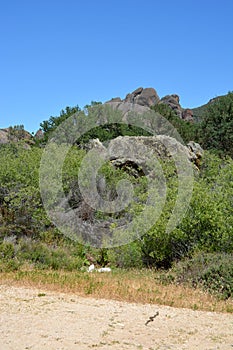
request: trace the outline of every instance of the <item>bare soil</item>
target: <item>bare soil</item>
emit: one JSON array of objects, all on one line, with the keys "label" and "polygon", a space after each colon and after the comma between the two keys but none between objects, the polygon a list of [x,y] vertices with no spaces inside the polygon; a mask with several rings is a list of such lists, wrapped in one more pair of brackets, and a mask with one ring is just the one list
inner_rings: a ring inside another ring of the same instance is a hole
[{"label": "bare soil", "polygon": [[[10,286],[2,284],[0,288],[0,350],[21,350],[25,349],[40,350],[85,350],[89,349],[118,350],[141,350],[195,349],[202,350],[228,350],[233,349],[233,314],[199,311],[147,304],[139,304],[100,299],[85,298],[72,294],[48,291],[41,289]],[[160,313],[152,321],[145,325],[151,316],[155,316],[156,312]]]}]

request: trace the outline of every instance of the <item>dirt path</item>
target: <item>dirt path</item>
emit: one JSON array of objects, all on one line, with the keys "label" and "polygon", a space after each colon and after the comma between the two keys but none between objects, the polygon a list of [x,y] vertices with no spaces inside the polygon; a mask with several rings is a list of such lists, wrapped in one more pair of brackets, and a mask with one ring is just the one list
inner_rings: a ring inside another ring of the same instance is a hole
[{"label": "dirt path", "polygon": [[[118,350],[128,349],[147,350],[189,349],[208,350],[228,350],[233,349],[233,315],[198,311],[153,305],[132,304],[121,302],[83,298],[75,295],[18,287],[12,287],[0,285],[0,350],[21,350],[25,349],[42,350],[85,350],[89,349]],[[145,322],[158,311],[159,315],[146,326]]]}]

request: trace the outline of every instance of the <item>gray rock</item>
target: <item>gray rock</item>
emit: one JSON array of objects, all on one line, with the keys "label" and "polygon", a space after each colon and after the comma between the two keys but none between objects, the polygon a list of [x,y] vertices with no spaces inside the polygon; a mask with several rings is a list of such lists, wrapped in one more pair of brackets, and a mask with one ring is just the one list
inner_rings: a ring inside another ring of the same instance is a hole
[{"label": "gray rock", "polygon": [[166,95],[165,97],[161,98],[160,103],[161,103],[168,105],[182,120],[182,109],[180,105],[179,100],[180,100],[178,95],[174,94],[170,95]]},{"label": "gray rock", "polygon": [[120,136],[110,141],[108,148],[108,150],[112,163],[119,164],[122,162],[133,161],[132,154],[138,154],[138,162],[144,164],[148,158],[149,154],[137,151],[143,144],[147,150],[151,150],[151,155],[153,153],[161,159],[170,158],[179,152],[181,152],[186,156],[188,160],[193,161],[196,156],[194,152],[190,147],[186,147],[174,138],[164,135],[159,135],[155,136]]},{"label": "gray rock", "polygon": [[131,93],[127,95],[124,101],[126,102],[138,104],[144,106],[150,107],[153,106],[158,103],[160,99],[155,89],[153,88],[147,88],[143,89],[142,86]]},{"label": "gray rock", "polygon": [[30,133],[25,130],[16,131],[12,130],[14,131],[12,133],[11,128],[2,128],[4,129],[0,129],[0,144],[6,144],[12,142],[17,142],[20,140],[30,141],[32,137]]},{"label": "gray rock", "polygon": [[191,152],[195,154],[198,158],[201,158],[203,156],[204,152],[204,151],[200,145],[200,144],[193,141],[190,141],[187,145],[187,146]]},{"label": "gray rock", "polygon": [[[113,108],[121,110],[125,113],[129,112],[128,108],[138,113],[143,113],[146,111],[137,107],[138,105],[140,106],[149,108],[157,104],[162,103],[167,105],[182,119],[188,121],[193,122],[193,113],[191,109],[183,109],[180,104],[180,97],[176,94],[167,95],[160,99],[155,89],[153,88],[147,88],[139,87],[134,91],[126,95],[125,99],[122,100],[118,97],[112,99],[105,104],[112,104]],[[113,105],[117,103],[120,105]],[[124,105],[127,103],[129,105]]]},{"label": "gray rock", "polygon": [[88,151],[92,149],[95,149],[100,151],[100,152],[105,149],[104,145],[102,144],[98,138],[94,139],[92,139],[86,144],[85,144],[83,148],[87,150]]},{"label": "gray rock", "polygon": [[118,110],[122,112],[122,116],[123,116],[122,120],[126,120],[127,116],[130,112],[134,112],[138,114],[143,114],[151,111],[149,107],[124,101],[120,102],[110,101],[105,103],[105,104],[111,106],[114,110]]},{"label": "gray rock", "polygon": [[98,146],[99,150],[107,150],[109,158],[112,164],[117,167],[131,169],[130,173],[136,177],[140,176],[141,174],[140,168],[135,166],[134,163],[139,164],[146,169],[147,165],[146,164],[148,159],[152,154],[161,159],[167,159],[171,158],[175,155],[181,153],[191,162],[195,165],[197,165],[197,161],[203,156],[204,151],[199,144],[192,141],[186,146],[182,144],[174,138],[166,135],[158,135],[154,136],[120,136],[110,141],[107,148],[97,139],[89,143],[90,149]]},{"label": "gray rock", "polygon": [[8,129],[0,129],[0,144],[5,144],[9,142],[8,133]]},{"label": "gray rock", "polygon": [[122,102],[122,101],[120,97],[116,97],[114,98],[113,98],[110,100],[105,103],[114,102]]}]

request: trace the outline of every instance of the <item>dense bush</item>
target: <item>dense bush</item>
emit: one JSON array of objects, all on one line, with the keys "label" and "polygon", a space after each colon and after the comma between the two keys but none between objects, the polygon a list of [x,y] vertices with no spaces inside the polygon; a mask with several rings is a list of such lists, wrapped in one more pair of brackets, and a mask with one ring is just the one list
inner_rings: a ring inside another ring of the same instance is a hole
[{"label": "dense bush", "polygon": [[143,266],[142,255],[140,243],[136,241],[130,244],[124,245],[120,247],[114,248],[108,251],[108,259],[111,265],[121,268],[139,268]]},{"label": "dense bush", "polygon": [[15,254],[15,252],[14,245],[12,243],[8,242],[2,242],[0,245],[0,255],[1,259],[5,260],[14,258]]},{"label": "dense bush", "polygon": [[181,119],[168,105],[162,103],[156,105],[152,107],[152,111],[153,110],[161,115],[167,119],[174,127],[182,138],[185,143],[189,142],[190,140],[197,141],[198,143],[199,125],[199,124],[186,121]]},{"label": "dense bush", "polygon": [[200,125],[199,139],[204,149],[208,149],[213,150],[222,156],[227,155],[233,157],[233,92],[229,92],[226,96],[224,96],[217,98],[211,103],[209,103],[202,117],[202,121]]},{"label": "dense bush", "polygon": [[175,275],[175,279],[176,283],[187,283],[195,287],[200,287],[209,292],[223,299],[227,299],[233,296],[233,254],[217,253],[206,253],[200,252],[193,255],[193,257],[180,262],[174,268]]},{"label": "dense bush", "polygon": [[[195,175],[193,194],[186,216],[176,229],[169,234],[166,233],[166,226],[176,200],[178,184],[174,164],[167,161],[162,162],[162,165],[167,187],[167,197],[163,212],[158,221],[148,232],[136,242],[106,254],[105,264],[110,261],[118,266],[139,266],[143,265],[167,268],[171,266],[173,262],[182,258],[198,248],[210,252],[232,252],[233,248],[233,162],[230,158],[224,160],[207,152],[204,158],[198,175]],[[0,194],[1,221],[0,234],[0,241],[9,236],[14,237],[17,241],[21,238],[27,237],[43,243],[38,254],[41,263],[50,266],[51,258],[46,262],[47,253],[42,253],[46,245],[63,246],[68,239],[61,235],[48,219],[42,205],[38,185],[38,174],[41,151],[38,147],[27,150],[14,146],[0,147],[0,161],[2,165],[0,172],[1,189]],[[115,187],[118,181],[124,178],[128,179],[133,183],[138,200],[120,215],[128,215],[129,219],[143,210],[143,204],[145,200],[147,184],[143,177],[135,178],[122,169],[115,169],[109,164],[105,164],[101,171],[106,180],[106,191],[114,194]],[[85,152],[74,146],[70,151],[64,165],[63,177],[65,193],[70,194],[70,204],[75,207],[79,204],[80,198],[77,189],[77,178],[78,170]],[[96,211],[95,216],[98,221],[107,218]],[[34,256],[36,252],[32,246],[28,254]],[[109,225],[113,222],[114,216],[112,215],[109,221]]]},{"label": "dense bush", "polygon": [[61,244],[57,247],[53,245],[46,244],[42,242],[33,240],[29,238],[22,238],[16,242],[8,242],[7,240],[3,241],[0,245],[0,270],[5,271],[18,269],[20,266],[29,265],[40,268],[48,268],[56,270],[61,269],[70,271],[75,270],[79,270],[83,266],[84,260],[79,246],[74,244]]},{"label": "dense bush", "polygon": [[13,271],[17,270],[20,266],[20,262],[18,260],[16,256],[15,248],[13,243],[5,241],[3,241],[0,245],[0,272],[7,271]]},{"label": "dense bush", "polygon": [[35,266],[42,268],[51,268],[55,270],[59,269],[70,270],[68,271],[80,269],[83,263],[81,258],[75,255],[73,251],[67,247],[63,246],[55,248],[40,242],[38,242],[27,240],[22,240],[17,247],[17,257],[22,263],[25,262],[31,263]]},{"label": "dense bush", "polygon": [[[80,269],[82,265],[90,264],[89,255],[94,263],[103,266],[109,265],[126,268],[146,266],[167,269],[179,261],[185,261],[177,268],[178,282],[188,281],[194,285],[200,285],[207,290],[221,295],[225,298],[232,297],[232,263],[233,241],[233,160],[229,157],[224,157],[205,152],[199,171],[195,173],[193,193],[186,215],[176,228],[168,234],[166,228],[177,198],[178,190],[177,173],[173,161],[160,161],[166,181],[167,190],[165,206],[159,219],[147,233],[136,241],[121,247],[110,249],[94,249],[69,240],[60,233],[48,219],[41,200],[39,185],[39,167],[43,149],[36,145],[27,150],[21,144],[0,145],[0,271],[14,270],[26,264],[42,268],[73,270]],[[142,212],[147,196],[147,182],[145,176],[135,176],[129,168],[117,169],[107,162],[101,169],[99,174],[105,178],[105,188],[100,193],[106,200],[113,200],[116,193],[116,184],[123,179],[128,179],[134,186],[136,200],[123,212],[107,215],[83,206],[84,218],[99,221],[107,219],[110,228],[115,219],[132,218]],[[197,128],[204,127],[210,141],[213,130],[217,133],[213,144],[208,144],[209,148],[221,147],[231,155],[231,119],[223,113],[218,120],[216,111],[227,110],[231,113],[230,95],[226,101],[217,106],[213,103],[212,110],[199,126],[182,121],[161,104],[157,110],[176,126],[182,137],[187,141],[198,136]],[[69,203],[72,208],[77,208],[83,200],[78,188],[78,171],[86,151],[74,145],[68,154],[63,167],[63,189],[69,197]],[[135,135],[140,133],[140,129],[115,124],[109,128],[97,129],[86,135],[83,140],[98,136],[103,141],[111,137],[128,134]],[[61,113],[60,120],[53,119],[43,125],[45,133],[49,136],[57,124],[68,118],[72,110]],[[215,118],[211,119],[211,112],[216,118],[227,133],[228,142],[214,126]],[[207,136],[202,138],[203,142],[207,142]],[[222,143],[214,142],[221,139]],[[200,254],[196,255],[197,250]]]}]

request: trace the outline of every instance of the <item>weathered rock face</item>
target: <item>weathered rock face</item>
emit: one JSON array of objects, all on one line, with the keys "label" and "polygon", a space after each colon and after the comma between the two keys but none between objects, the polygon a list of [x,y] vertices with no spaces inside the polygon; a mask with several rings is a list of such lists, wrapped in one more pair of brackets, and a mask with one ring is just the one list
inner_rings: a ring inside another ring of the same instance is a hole
[{"label": "weathered rock face", "polygon": [[164,135],[158,135],[156,136],[120,136],[110,141],[108,148],[109,155],[111,160],[113,164],[119,166],[125,163],[133,162],[133,159],[131,159],[131,155],[134,154],[134,158],[138,153],[138,160],[140,164],[146,163],[150,154],[141,152],[139,150],[142,145],[144,145],[150,153],[155,155],[162,159],[170,158],[174,155],[178,153],[182,154],[191,162],[195,163],[196,160],[202,157],[203,151],[199,145],[191,141],[189,147],[184,146],[178,141],[174,138]]},{"label": "weathered rock face", "polygon": [[184,109],[182,112],[182,119],[186,121],[193,122],[193,111],[190,109]]},{"label": "weathered rock face", "polygon": [[122,102],[122,99],[119,97],[114,97],[116,98],[112,98],[109,102],[108,100],[106,103],[115,102]]},{"label": "weathered rock face", "polygon": [[168,95],[162,98],[161,97],[160,103],[161,103],[168,105],[182,120],[182,109],[179,102],[180,99],[178,95],[174,94],[170,95]]},{"label": "weathered rock face", "polygon": [[[131,174],[134,175],[140,176],[140,168],[135,167],[135,163],[139,164],[146,167],[146,164],[150,156],[154,155],[161,159],[168,159],[173,157],[174,155],[181,154],[189,161],[198,167],[199,162],[203,155],[203,150],[199,144],[191,141],[186,147],[174,138],[164,135],[158,135],[156,136],[120,136],[110,141],[108,147],[108,155],[112,164],[117,167],[131,169]],[[89,143],[89,149],[94,148],[98,148],[100,152],[107,149],[98,139],[96,139]]]},{"label": "weathered rock face", "polygon": [[121,100],[119,97],[113,98],[109,101],[105,102],[108,103],[116,102],[121,103],[126,103],[137,104],[144,107],[149,107],[153,106],[158,103],[160,99],[155,89],[153,88],[144,88],[140,87],[133,91],[133,92],[126,95],[125,99]]},{"label": "weathered rock face", "polygon": [[147,88],[143,89],[142,86],[131,93],[127,94],[127,95],[124,101],[149,107],[153,106],[158,103],[160,99],[155,89],[151,88]]},{"label": "weathered rock face", "polygon": [[92,149],[95,149],[100,151],[105,150],[105,148],[103,144],[102,144],[98,138],[94,139],[92,139],[87,143],[85,144],[83,148],[88,151]]},{"label": "weathered rock face", "polygon": [[133,112],[137,114],[144,114],[150,112],[152,112],[150,108],[150,106],[152,106],[159,102],[159,98],[156,92],[153,88],[148,88],[144,89],[140,87],[133,92],[127,95],[125,99],[122,101],[119,97],[111,99],[111,100],[106,102],[105,104],[111,106],[114,110],[118,110],[121,111],[123,117],[122,119],[123,121],[127,121],[127,115],[131,112]]},{"label": "weathered rock face", "polygon": [[121,111],[123,117],[123,121],[126,118],[129,113],[133,111],[134,112],[138,114],[142,114],[152,110],[149,107],[141,105],[123,101],[119,102],[117,102],[110,100],[112,101],[106,102],[106,105],[108,105],[112,107],[114,109]]},{"label": "weathered rock face", "polygon": [[8,129],[0,129],[0,144],[5,144],[9,142],[8,135]]},{"label": "weathered rock face", "polygon": [[17,130],[15,131],[10,128],[2,128],[4,129],[0,129],[0,144],[6,144],[12,142],[17,142],[20,140],[24,140],[28,141],[31,140],[32,137],[30,133],[25,130]]},{"label": "weathered rock face", "polygon": [[[168,105],[180,118],[193,123],[193,113],[191,109],[183,109],[180,104],[180,99],[177,94],[167,95],[160,99],[155,89],[153,88],[145,88],[139,87],[134,91],[126,95],[125,99],[121,100],[118,96],[105,103],[110,104],[114,107],[112,108],[118,109],[125,112],[126,108],[128,113],[129,111],[128,109],[131,105],[130,109],[138,113],[143,113],[146,111],[136,106],[140,106],[144,108],[149,108],[157,104],[162,103]],[[118,105],[115,104],[118,103]]]},{"label": "weathered rock face", "polygon": [[204,151],[200,145],[200,144],[193,141],[190,141],[187,145],[188,148],[193,156],[192,160],[197,167],[198,169],[200,166],[201,158],[203,157],[204,153]]},{"label": "weathered rock face", "polygon": [[34,138],[38,140],[43,139],[44,135],[43,131],[40,129],[36,132],[36,133],[34,137]]}]

